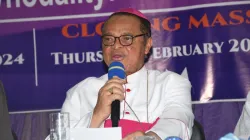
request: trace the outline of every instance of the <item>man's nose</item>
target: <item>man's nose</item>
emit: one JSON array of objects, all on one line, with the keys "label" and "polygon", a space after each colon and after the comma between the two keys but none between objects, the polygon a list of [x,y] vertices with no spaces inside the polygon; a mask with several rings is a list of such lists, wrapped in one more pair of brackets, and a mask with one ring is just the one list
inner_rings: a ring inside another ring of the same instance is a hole
[{"label": "man's nose", "polygon": [[116,38],[114,45],[113,46],[112,45],[113,49],[118,49],[123,47],[123,46],[120,42],[119,38]]}]

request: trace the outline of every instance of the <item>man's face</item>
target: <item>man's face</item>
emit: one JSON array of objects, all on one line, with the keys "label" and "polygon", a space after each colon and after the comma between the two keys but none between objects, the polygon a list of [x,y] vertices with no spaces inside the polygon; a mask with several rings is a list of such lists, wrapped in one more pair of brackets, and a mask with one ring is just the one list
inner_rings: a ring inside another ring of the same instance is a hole
[{"label": "man's face", "polygon": [[[144,36],[139,36],[135,38],[133,38],[133,42],[131,45],[125,46],[121,44],[118,38],[117,37],[113,45],[104,45],[104,43],[102,43],[102,47],[104,59],[105,63],[109,66],[113,61],[119,61],[124,64],[126,74],[128,75],[133,73],[139,70],[144,64],[145,53],[146,54],[148,54],[152,44],[152,42],[151,38],[147,39],[145,43],[145,41]],[[123,35],[129,35],[134,36],[143,34],[140,29],[140,20],[135,17],[131,16],[123,15],[116,15],[112,17],[106,22],[102,35],[104,36],[108,35],[110,36],[119,37]],[[130,39],[125,37],[120,41],[126,42],[127,39]],[[105,41],[111,40],[108,36]]]}]

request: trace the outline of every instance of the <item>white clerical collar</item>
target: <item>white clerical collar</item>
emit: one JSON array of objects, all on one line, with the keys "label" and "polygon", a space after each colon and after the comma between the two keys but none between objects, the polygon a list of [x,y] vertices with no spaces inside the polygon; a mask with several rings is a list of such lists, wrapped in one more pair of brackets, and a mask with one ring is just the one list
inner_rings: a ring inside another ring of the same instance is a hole
[{"label": "white clerical collar", "polygon": [[134,73],[128,76],[127,77],[127,82],[128,84],[137,83],[141,81],[143,77],[144,77],[146,76],[142,74],[145,73],[147,70],[145,66],[145,64],[141,69]]}]

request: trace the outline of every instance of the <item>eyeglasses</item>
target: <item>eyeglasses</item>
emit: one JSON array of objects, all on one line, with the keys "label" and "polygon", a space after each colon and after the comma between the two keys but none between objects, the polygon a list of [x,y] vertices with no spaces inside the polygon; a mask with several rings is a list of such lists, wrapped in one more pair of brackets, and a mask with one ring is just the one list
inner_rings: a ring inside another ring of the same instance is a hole
[{"label": "eyeglasses", "polygon": [[103,45],[108,46],[113,46],[115,43],[117,38],[119,39],[120,44],[124,46],[128,46],[132,44],[133,43],[133,39],[137,37],[148,35],[148,33],[143,33],[145,34],[134,35],[136,36],[128,35],[122,35],[118,37],[113,37],[115,36],[110,35],[106,35],[102,36],[102,41]]}]

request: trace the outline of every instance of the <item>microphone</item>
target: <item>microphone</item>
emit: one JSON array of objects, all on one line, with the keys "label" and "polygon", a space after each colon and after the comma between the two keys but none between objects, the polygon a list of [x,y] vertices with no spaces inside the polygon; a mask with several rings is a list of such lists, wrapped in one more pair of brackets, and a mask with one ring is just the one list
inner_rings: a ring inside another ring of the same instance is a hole
[{"label": "microphone", "polygon": [[168,137],[165,139],[163,140],[183,140],[179,137],[175,136],[171,136],[169,137]]},{"label": "microphone", "polygon": [[[120,62],[114,61],[116,62],[112,62],[109,66],[108,73],[108,79],[112,79],[114,75],[115,76],[116,76],[122,79],[125,79],[125,72],[123,64]],[[111,115],[112,127],[118,127],[118,125],[120,118],[120,101],[118,100],[116,100],[112,102],[111,107]]]},{"label": "microphone", "polygon": [[219,139],[220,140],[244,140],[237,137],[237,136],[232,133],[229,133]]}]

